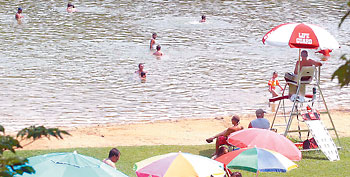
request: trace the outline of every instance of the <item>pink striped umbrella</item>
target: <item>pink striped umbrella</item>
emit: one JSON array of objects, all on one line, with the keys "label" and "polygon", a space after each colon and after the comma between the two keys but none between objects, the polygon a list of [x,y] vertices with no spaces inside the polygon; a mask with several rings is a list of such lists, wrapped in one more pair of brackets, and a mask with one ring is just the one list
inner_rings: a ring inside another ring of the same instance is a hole
[{"label": "pink striped umbrella", "polygon": [[232,145],[242,148],[250,147],[254,147],[263,148],[275,151],[285,156],[289,159],[292,160],[297,161],[301,160],[302,156],[301,152],[292,141],[281,135],[272,131],[264,129],[252,128],[248,128],[250,129],[246,129],[239,131],[233,133],[228,137],[227,142]]}]

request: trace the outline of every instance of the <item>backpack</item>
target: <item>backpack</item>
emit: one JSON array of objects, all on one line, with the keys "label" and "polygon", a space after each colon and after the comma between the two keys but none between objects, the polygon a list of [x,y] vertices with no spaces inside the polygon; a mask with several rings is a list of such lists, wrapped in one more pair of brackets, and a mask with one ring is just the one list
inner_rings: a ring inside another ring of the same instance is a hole
[{"label": "backpack", "polygon": [[314,138],[312,138],[305,140],[303,143],[303,149],[317,149],[318,147],[318,146]]}]

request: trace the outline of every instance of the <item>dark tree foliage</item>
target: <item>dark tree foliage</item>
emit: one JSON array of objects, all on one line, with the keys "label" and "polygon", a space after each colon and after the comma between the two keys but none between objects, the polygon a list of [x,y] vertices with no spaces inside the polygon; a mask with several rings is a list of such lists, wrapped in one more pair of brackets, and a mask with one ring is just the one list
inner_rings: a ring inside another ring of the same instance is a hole
[{"label": "dark tree foliage", "polygon": [[[63,139],[62,134],[71,135],[67,132],[56,128],[46,128],[43,126],[32,126],[23,129],[18,132],[16,137],[11,136],[5,134],[5,128],[0,124],[0,177],[12,177],[17,174],[29,173],[30,174],[35,173],[35,169],[25,164],[29,161],[26,158],[17,156],[16,153],[16,149],[23,148],[19,141],[26,140],[31,140],[30,144],[31,143],[43,137],[50,139],[51,135],[52,136],[58,139]],[[11,155],[4,156],[4,151],[10,151]]]},{"label": "dark tree foliage", "polygon": [[[338,82],[340,85],[340,87],[348,86],[350,81],[350,59],[347,58],[345,54],[343,55],[342,55],[341,59],[345,61],[345,64],[341,65],[333,74],[332,76],[332,80],[336,77],[338,78]],[[344,21],[350,14],[350,10],[349,9],[343,17],[342,17],[338,26],[340,28]],[[347,4],[348,7],[350,7],[350,0],[349,1]]]}]

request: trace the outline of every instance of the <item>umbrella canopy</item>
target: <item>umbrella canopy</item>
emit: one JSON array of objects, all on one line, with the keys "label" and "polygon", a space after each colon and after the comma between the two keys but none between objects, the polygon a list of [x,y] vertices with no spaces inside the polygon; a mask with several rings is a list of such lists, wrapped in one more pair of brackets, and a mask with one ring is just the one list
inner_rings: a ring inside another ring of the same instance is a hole
[{"label": "umbrella canopy", "polygon": [[257,173],[260,172],[286,172],[290,170],[298,167],[296,164],[284,156],[276,152],[265,149],[259,148],[254,147],[254,148],[243,149],[235,150],[223,155],[216,159],[216,160],[225,164],[228,168],[244,170]]},{"label": "umbrella canopy", "polygon": [[148,176],[157,177],[209,177],[212,175],[217,177],[221,176],[221,177],[225,175],[225,171],[223,169],[223,164],[216,161],[203,156],[195,155],[187,153],[177,152],[179,153],[170,153],[162,155],[152,157],[139,162],[135,163],[134,168],[138,177],[150,177]]},{"label": "umbrella canopy", "polygon": [[336,49],[340,47],[338,43],[335,39],[329,32],[322,28],[316,25],[309,24],[303,23],[286,23],[277,26],[271,30],[264,36],[262,40],[263,44],[266,44],[276,46],[288,46],[292,48],[318,49]]},{"label": "umbrella canopy", "polygon": [[250,129],[246,129],[232,133],[228,138],[227,142],[232,145],[242,148],[251,147],[256,147],[263,148],[275,151],[285,156],[291,160],[297,161],[301,160],[302,156],[301,151],[296,147],[294,143],[285,137],[273,131],[268,130],[264,129],[252,128],[248,128]]},{"label": "umbrella canopy", "polygon": [[97,159],[87,156],[82,155],[75,152],[73,153],[53,153],[42,155],[32,157],[28,158],[29,161],[27,165],[31,166],[37,171],[33,174],[28,174],[26,173],[22,175],[17,175],[14,177],[82,177],[80,176],[89,177],[126,177],[128,176],[110,166]]}]

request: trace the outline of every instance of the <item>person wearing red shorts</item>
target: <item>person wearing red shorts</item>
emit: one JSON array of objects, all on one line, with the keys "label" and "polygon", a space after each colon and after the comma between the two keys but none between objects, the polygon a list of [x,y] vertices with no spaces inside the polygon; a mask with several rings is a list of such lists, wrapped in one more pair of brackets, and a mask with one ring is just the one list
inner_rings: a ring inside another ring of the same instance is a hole
[{"label": "person wearing red shorts", "polygon": [[232,127],[228,128],[222,132],[214,136],[207,139],[205,140],[209,143],[213,142],[214,139],[216,139],[216,151],[214,155],[218,154],[219,147],[222,145],[229,145],[226,140],[227,140],[227,137],[232,133],[243,129],[243,126],[239,126],[239,124],[240,118],[236,115],[234,115],[231,120],[233,125]]}]

